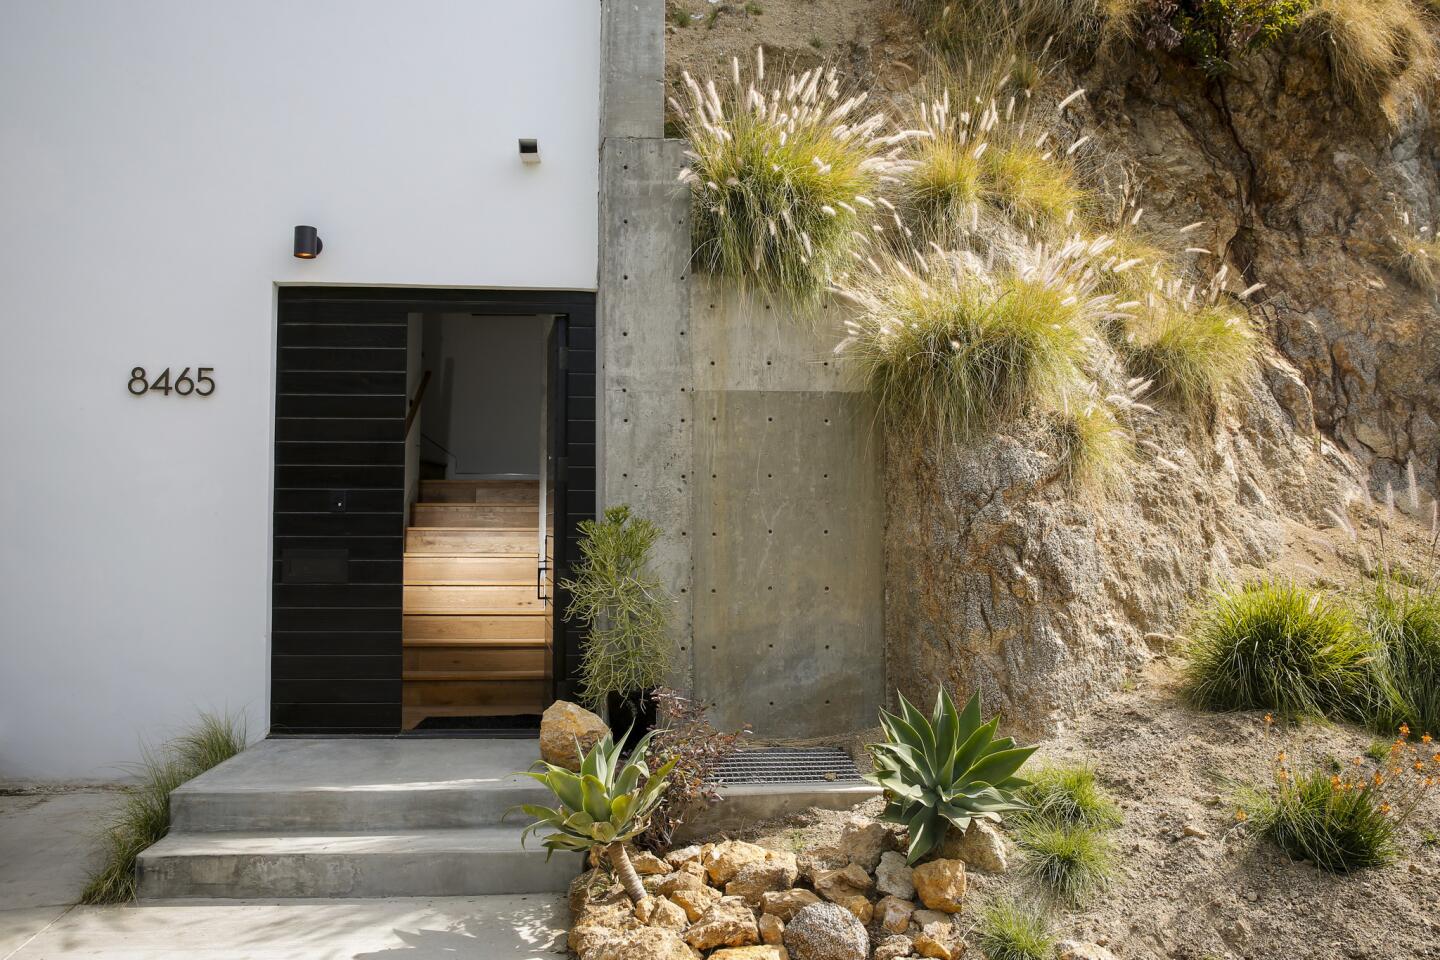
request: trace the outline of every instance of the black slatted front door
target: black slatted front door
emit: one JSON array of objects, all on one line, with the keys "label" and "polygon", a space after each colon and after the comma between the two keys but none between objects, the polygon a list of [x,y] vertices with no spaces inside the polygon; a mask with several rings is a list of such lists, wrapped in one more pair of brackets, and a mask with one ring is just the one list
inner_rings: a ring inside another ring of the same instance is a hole
[{"label": "black slatted front door", "polygon": [[278,328],[272,624],[272,731],[279,733],[394,733],[400,726],[402,561],[405,526],[404,426],[406,410],[407,311],[385,305],[317,301],[282,290]]}]

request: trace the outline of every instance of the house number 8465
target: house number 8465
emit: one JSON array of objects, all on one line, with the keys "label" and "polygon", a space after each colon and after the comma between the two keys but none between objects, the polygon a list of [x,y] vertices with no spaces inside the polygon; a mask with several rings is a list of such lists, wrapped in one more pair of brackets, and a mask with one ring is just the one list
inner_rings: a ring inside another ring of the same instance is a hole
[{"label": "house number 8465", "polygon": [[145,367],[133,367],[128,385],[129,392],[138,396],[154,391],[168,396],[172,391],[181,396],[194,395],[204,397],[211,395],[215,389],[215,382],[210,375],[214,371],[213,367],[197,367],[195,376],[191,378],[191,367],[186,367],[171,381],[171,371],[168,367],[152,380],[148,379]]}]

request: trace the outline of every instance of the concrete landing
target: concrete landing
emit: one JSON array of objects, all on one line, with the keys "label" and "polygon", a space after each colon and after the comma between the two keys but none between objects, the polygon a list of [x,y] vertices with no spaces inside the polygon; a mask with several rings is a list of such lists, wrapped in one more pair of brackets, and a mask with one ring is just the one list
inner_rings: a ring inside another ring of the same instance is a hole
[{"label": "concrete landing", "polygon": [[522,850],[519,833],[529,819],[520,813],[501,823],[506,813],[518,804],[550,801],[544,788],[520,774],[538,756],[535,740],[309,740],[266,740],[177,789],[171,796],[172,833],[138,857],[140,900],[178,899],[443,897],[563,892],[581,867],[578,855],[547,855],[536,839]]}]

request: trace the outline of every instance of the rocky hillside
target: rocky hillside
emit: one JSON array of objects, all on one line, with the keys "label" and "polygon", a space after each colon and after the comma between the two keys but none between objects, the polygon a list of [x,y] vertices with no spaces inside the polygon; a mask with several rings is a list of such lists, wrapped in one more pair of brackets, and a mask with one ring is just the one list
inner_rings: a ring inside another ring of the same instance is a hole
[{"label": "rocky hillside", "polygon": [[[1050,62],[1046,85],[1057,97],[1080,87],[1087,92],[1071,109],[1075,132],[1091,136],[1081,157],[1102,194],[1145,209],[1147,229],[1164,236],[1201,222],[1185,239],[1189,267],[1201,277],[1220,269],[1262,288],[1251,310],[1267,336],[1252,372],[1205,418],[1161,409],[1135,429],[1136,457],[1105,491],[1080,496],[1063,482],[1042,421],[1020,419],[976,442],[957,446],[890,441],[887,459],[887,639],[889,683],[926,699],[940,681],[965,691],[979,687],[1021,733],[1052,733],[1173,642],[1198,594],[1220,582],[1280,571],[1333,585],[1354,582],[1368,561],[1338,524],[1371,516],[1387,485],[1419,487],[1411,548],[1421,551],[1429,533],[1440,453],[1440,328],[1433,295],[1395,266],[1398,245],[1440,214],[1436,139],[1423,98],[1392,105],[1391,114],[1341,93],[1321,39],[1303,30],[1240,62],[1237,71],[1215,80],[1176,56],[1116,40],[1074,45]],[[936,64],[920,26],[893,3],[879,0],[778,0],[748,4],[674,0],[667,40],[671,72],[711,76],[763,45],[768,61],[801,69],[826,60],[853,74],[898,112]]]}]

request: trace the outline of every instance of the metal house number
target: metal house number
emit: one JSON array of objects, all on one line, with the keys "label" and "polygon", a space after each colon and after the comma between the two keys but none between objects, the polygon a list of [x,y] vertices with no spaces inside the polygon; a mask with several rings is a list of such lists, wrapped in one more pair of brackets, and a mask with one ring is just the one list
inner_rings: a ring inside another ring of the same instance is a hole
[{"label": "metal house number", "polygon": [[181,396],[193,395],[203,397],[211,396],[215,389],[215,382],[211,376],[214,367],[198,367],[192,379],[190,366],[185,368],[172,380],[169,366],[152,380],[148,379],[145,367],[135,366],[132,370],[128,386],[129,392],[139,397],[149,392],[159,392],[168,397],[173,392]]}]

